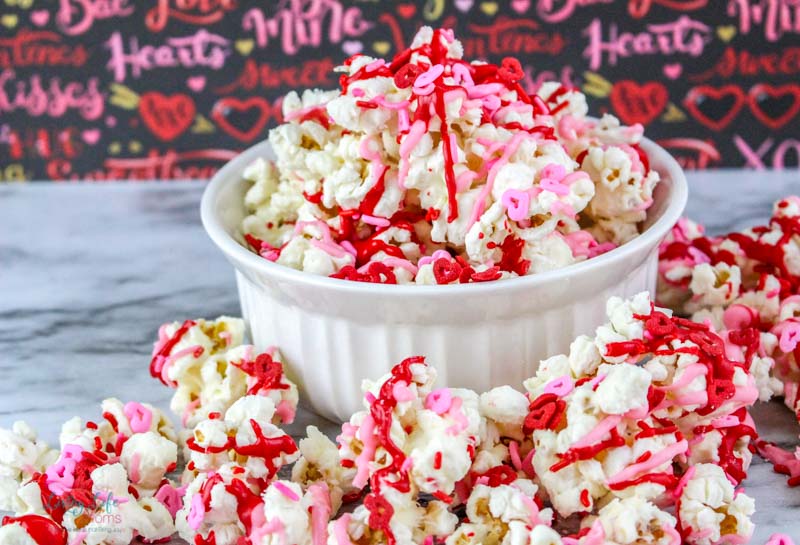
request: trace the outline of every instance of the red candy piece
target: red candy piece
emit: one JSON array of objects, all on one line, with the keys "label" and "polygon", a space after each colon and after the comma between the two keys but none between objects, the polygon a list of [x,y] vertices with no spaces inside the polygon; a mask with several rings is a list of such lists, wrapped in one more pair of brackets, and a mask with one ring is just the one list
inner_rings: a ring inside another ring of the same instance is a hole
[{"label": "red candy piece", "polygon": [[265,353],[257,356],[254,361],[241,362],[233,365],[238,367],[246,374],[256,379],[255,383],[248,389],[247,394],[252,396],[262,390],[267,390],[288,389],[289,385],[281,383],[283,375],[283,367],[281,363],[274,361],[271,355]]},{"label": "red candy piece", "polygon": [[67,545],[68,535],[67,530],[49,518],[43,516],[32,514],[17,517],[13,517],[7,516],[2,519],[2,525],[7,525],[16,523],[23,527],[30,537],[39,545]]},{"label": "red candy piece", "polygon": [[556,429],[560,424],[563,418],[566,407],[566,403],[556,395],[551,393],[547,393],[541,395],[530,403],[529,412],[524,421],[523,430],[526,434],[530,434],[535,430],[547,429],[552,430]]},{"label": "red candy piece", "polygon": [[460,265],[456,262],[443,257],[434,261],[433,266],[433,273],[436,280],[437,284],[449,284],[459,279],[462,269]]}]

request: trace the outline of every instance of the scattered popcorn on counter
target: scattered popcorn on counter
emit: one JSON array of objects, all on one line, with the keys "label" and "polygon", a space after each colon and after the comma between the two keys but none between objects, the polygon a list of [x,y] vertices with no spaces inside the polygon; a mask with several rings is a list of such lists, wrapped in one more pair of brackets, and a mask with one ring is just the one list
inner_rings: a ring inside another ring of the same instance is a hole
[{"label": "scattered popcorn on counter", "polygon": [[267,260],[310,273],[364,282],[441,284],[489,281],[556,269],[599,255],[637,236],[659,178],[640,146],[642,125],[622,126],[610,113],[597,120],[589,119],[585,95],[557,83],[545,83],[531,96],[520,85],[524,73],[519,61],[508,57],[499,65],[463,61],[463,47],[450,30],[422,27],[409,48],[388,61],[358,54],[338,66],[340,90],[291,92],[283,101],[285,123],[270,131],[269,140],[276,157],[274,162],[258,158],[243,171],[243,178],[253,183],[243,199],[249,214],[242,222],[243,244]]},{"label": "scattered popcorn on counter", "polygon": [[154,346],[150,369],[151,375],[176,390],[170,405],[172,410],[180,416],[183,426],[191,428],[213,412],[223,413],[237,400],[245,395],[257,395],[271,398],[276,408],[274,422],[288,424],[293,421],[298,401],[298,388],[284,374],[280,353],[274,347],[259,355],[253,346],[244,344],[244,323],[242,319],[223,316],[211,321],[200,319],[164,324],[159,330],[158,339]]},{"label": "scattered popcorn on counter", "polygon": [[[762,402],[782,394],[785,404],[800,418],[798,391],[800,383],[800,255],[800,197],[790,196],[775,202],[769,224],[715,237],[705,236],[703,227],[688,220],[681,220],[660,247],[658,298],[677,312],[691,317],[694,321],[709,323],[726,340],[725,349],[732,360],[745,362],[755,380]],[[772,462],[776,470],[789,476],[789,485],[800,485],[800,452],[790,453],[764,441],[756,441],[759,453]],[[716,438],[717,443],[730,444],[730,440]]]},{"label": "scattered popcorn on counter", "polygon": [[[193,545],[677,545],[745,544],[753,533],[754,502],[738,486],[745,477],[756,447],[792,471],[794,456],[758,440],[748,409],[759,397],[769,338],[743,328],[716,328],[713,320],[694,322],[657,307],[644,292],[626,300],[612,297],[607,304],[608,322],[571,343],[569,353],[548,358],[524,384],[526,394],[504,385],[479,395],[469,390],[436,386],[436,371],[421,357],[409,357],[376,381],[363,381],[364,408],[342,425],[336,444],[311,425],[298,444],[280,428],[274,385],[286,381],[275,350],[265,354],[264,374],[242,372],[242,388],[232,389],[224,411],[193,410],[183,449],[186,465],[179,484],[168,478],[178,462],[177,434],[167,418],[151,405],[108,399],[102,402],[103,419],[98,423],[73,418],[62,427],[60,451],[51,451],[22,423],[0,435],[16,454],[1,459],[12,482],[15,515],[2,520],[0,545],[124,545],[135,539],[156,543],[176,533]],[[168,368],[175,363],[190,375],[207,363],[194,347],[202,345],[226,370],[222,379],[256,362],[242,344],[232,346],[221,336],[235,319],[166,325],[155,352],[177,385],[183,379]],[[788,537],[776,534],[767,545],[792,545]],[[201,344],[178,347],[184,335]],[[183,382],[200,393],[204,384]],[[745,289],[751,272],[739,276]]]},{"label": "scattered popcorn on counter", "polygon": [[58,450],[50,449],[47,443],[38,439],[35,431],[24,422],[19,421],[14,423],[10,430],[0,428],[0,510],[13,511],[19,511],[22,507],[17,500],[16,495],[17,489],[21,483],[32,478],[35,473],[42,473],[48,467],[54,463],[58,457]]}]

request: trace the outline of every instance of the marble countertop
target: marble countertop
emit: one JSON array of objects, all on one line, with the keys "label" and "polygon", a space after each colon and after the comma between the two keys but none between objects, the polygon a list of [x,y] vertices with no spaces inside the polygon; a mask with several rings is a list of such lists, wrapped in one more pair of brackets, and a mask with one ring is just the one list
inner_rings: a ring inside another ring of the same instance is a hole
[{"label": "marble countertop", "polygon": [[[195,183],[122,183],[101,185],[67,184],[0,185],[0,414],[0,427],[10,427],[15,420],[24,419],[55,445],[61,422],[74,415],[93,420],[99,417],[99,402],[106,397],[148,402],[166,409],[171,392],[148,376],[149,353],[159,325],[165,321],[240,313],[232,268],[203,233],[198,210],[203,185]],[[800,193],[800,174],[718,171],[689,174],[691,191],[688,214],[717,232],[739,228],[768,218],[771,202],[788,193]],[[787,488],[784,476],[773,474],[771,466],[756,458],[744,487],[756,500],[756,530],[752,543],[762,545],[772,533],[779,531],[800,539],[800,488]],[[788,447],[796,445],[800,428],[789,412],[776,402],[757,406],[753,412],[762,437]],[[290,431],[298,437],[312,421],[332,433],[336,427],[303,410]]]}]

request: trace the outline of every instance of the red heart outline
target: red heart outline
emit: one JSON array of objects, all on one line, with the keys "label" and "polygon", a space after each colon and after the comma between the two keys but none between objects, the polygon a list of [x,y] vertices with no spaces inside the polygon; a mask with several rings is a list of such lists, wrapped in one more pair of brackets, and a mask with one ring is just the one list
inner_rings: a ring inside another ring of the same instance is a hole
[{"label": "red heart outline", "polygon": [[625,124],[632,125],[638,123],[646,125],[656,119],[667,105],[669,98],[667,88],[660,82],[649,82],[641,84],[631,80],[621,80],[614,84],[609,98],[614,111]]},{"label": "red heart outline", "polygon": [[[728,126],[739,113],[746,102],[747,98],[744,92],[739,86],[733,84],[729,84],[719,87],[719,88],[707,85],[696,86],[689,91],[684,100],[684,106],[695,119],[705,126],[718,132]],[[697,107],[696,101],[701,97],[705,96],[718,100],[729,95],[734,96],[735,102],[727,113],[720,120],[715,120],[708,117]]]},{"label": "red heart outline", "polygon": [[[776,86],[768,84],[758,84],[753,86],[748,93],[748,104],[755,117],[764,125],[773,130],[777,130],[786,124],[800,112],[800,85],[792,83],[788,84]],[[776,118],[770,116],[762,110],[757,98],[762,92],[774,98],[789,94],[791,94],[794,100],[793,104],[780,116]]]},{"label": "red heart outline", "polygon": [[176,94],[167,96],[157,92],[148,92],[141,95],[139,102],[138,109],[143,122],[156,137],[163,141],[169,141],[173,140],[183,133],[193,122],[196,111],[195,103],[191,97],[185,94]]},{"label": "red heart outline", "polygon": [[[267,100],[261,97],[252,97],[243,100],[235,97],[225,97],[218,100],[212,110],[211,117],[225,132],[243,142],[247,142],[251,141],[258,136],[272,115],[272,107]],[[256,120],[250,128],[244,131],[241,130],[230,123],[225,116],[224,108],[229,108],[240,111],[244,111],[254,108],[258,108],[259,112]]]}]

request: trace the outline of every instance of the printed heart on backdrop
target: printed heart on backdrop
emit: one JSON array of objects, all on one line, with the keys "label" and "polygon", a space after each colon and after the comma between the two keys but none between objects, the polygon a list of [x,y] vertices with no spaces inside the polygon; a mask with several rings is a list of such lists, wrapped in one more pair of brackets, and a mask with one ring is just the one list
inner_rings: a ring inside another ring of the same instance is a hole
[{"label": "printed heart on backdrop", "polygon": [[717,27],[716,32],[721,41],[725,43],[729,42],[736,36],[737,30],[736,26],[732,25],[726,25]]},{"label": "printed heart on backdrop", "polygon": [[176,94],[169,96],[156,92],[148,92],[141,95],[139,103],[139,113],[144,123],[153,134],[163,141],[169,141],[173,140],[183,133],[192,123],[196,109],[194,101],[190,96],[183,94]]},{"label": "printed heart on backdrop", "polygon": [[629,80],[623,80],[614,84],[609,97],[612,107],[621,120],[628,125],[639,123],[646,125],[658,117],[667,105],[669,99],[668,92],[665,86],[658,82],[650,82],[642,84]]},{"label": "printed heart on backdrop", "polygon": [[668,78],[674,80],[680,77],[683,71],[683,66],[679,63],[672,63],[664,65],[663,70],[664,75]]},{"label": "printed heart on backdrop", "polygon": [[363,50],[363,42],[356,40],[347,40],[342,42],[342,49],[345,54],[349,56],[355,55],[359,53]]},{"label": "printed heart on backdrop", "polygon": [[[273,108],[267,100],[261,97],[252,97],[243,100],[233,97],[225,97],[216,102],[212,110],[211,117],[226,133],[243,142],[249,142],[258,137],[272,115]],[[276,107],[276,111],[280,111],[280,107]]]},{"label": "printed heart on backdrop", "polygon": [[454,4],[457,10],[463,13],[468,12],[472,8],[474,4],[474,0],[455,0]]},{"label": "printed heart on backdrop", "polygon": [[405,4],[399,4],[397,7],[397,11],[400,16],[404,19],[409,19],[415,15],[417,9],[415,4],[411,3],[407,3]]},{"label": "printed heart on backdrop", "polygon": [[237,41],[234,44],[237,51],[243,56],[248,56],[252,50],[255,44],[254,40],[250,39],[235,40]]},{"label": "printed heart on backdrop", "polygon": [[764,125],[774,130],[781,128],[794,118],[800,110],[800,84],[788,84],[777,86],[766,84],[759,84],[752,87],[748,94],[748,102],[751,110],[756,118]]},{"label": "printed heart on backdrop", "polygon": [[30,12],[30,19],[32,23],[36,26],[41,27],[45,26],[49,22],[50,16],[49,11],[43,9]]},{"label": "printed heart on backdrop", "polygon": [[736,85],[729,84],[719,87],[704,85],[695,87],[688,92],[684,100],[684,107],[696,120],[712,130],[719,131],[728,126],[738,114],[745,103],[747,98],[741,88]]},{"label": "printed heart on backdrop", "polygon": [[377,53],[382,56],[386,55],[389,51],[391,47],[390,42],[386,41],[377,41],[372,44],[373,50]]},{"label": "printed heart on backdrop", "polygon": [[186,83],[190,90],[200,93],[205,87],[207,82],[206,76],[202,75],[188,77]]},{"label": "printed heart on backdrop", "polygon": [[100,130],[95,128],[96,129],[87,129],[83,131],[81,135],[83,140],[89,145],[93,145],[97,143],[100,139],[101,134]]},{"label": "printed heart on backdrop", "polygon": [[482,2],[480,6],[481,10],[487,15],[491,17],[495,15],[499,8],[498,4],[495,2]]},{"label": "printed heart on backdrop", "polygon": [[531,2],[530,0],[511,0],[511,7],[516,13],[523,14],[530,8]]}]

